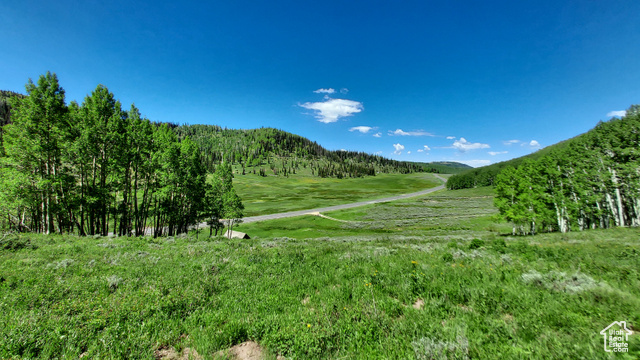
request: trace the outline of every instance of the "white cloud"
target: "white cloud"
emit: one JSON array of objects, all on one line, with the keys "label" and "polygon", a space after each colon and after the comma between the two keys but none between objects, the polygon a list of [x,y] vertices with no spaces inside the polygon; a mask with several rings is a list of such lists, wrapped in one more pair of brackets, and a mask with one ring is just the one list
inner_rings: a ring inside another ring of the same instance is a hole
[{"label": "white cloud", "polygon": [[372,136],[379,138],[382,136],[380,132],[377,133]]},{"label": "white cloud", "polygon": [[432,134],[421,130],[406,132],[401,129],[397,129],[394,131],[390,131],[387,133],[391,136],[435,136]]},{"label": "white cloud", "polygon": [[331,94],[335,93],[335,89],[331,88],[325,89],[323,88],[321,88],[312,92],[316,93],[320,93]]},{"label": "white cloud", "polygon": [[424,150],[422,149],[418,149],[417,152],[424,152]]},{"label": "white cloud", "polygon": [[431,149],[429,146],[425,145],[424,146],[424,150],[426,151],[430,151]]},{"label": "white cloud", "polygon": [[534,140],[532,140],[528,143],[528,147],[529,146],[533,148],[537,148],[541,147],[541,146],[538,141]]},{"label": "white cloud", "polygon": [[411,154],[411,151],[408,151],[407,154]]},{"label": "white cloud", "polygon": [[357,126],[349,129],[349,131],[353,132],[354,131],[358,131],[364,134],[368,133],[370,130],[374,129],[373,127],[365,126]]},{"label": "white cloud", "polygon": [[462,137],[458,140],[454,141],[453,146],[453,148],[457,149],[462,152],[464,152],[470,150],[489,148],[491,147],[487,144],[479,143],[472,143],[468,142],[465,138]]},{"label": "white cloud", "polygon": [[346,88],[341,88],[340,91],[340,93],[345,94],[346,94],[350,91]]},{"label": "white cloud", "polygon": [[405,146],[399,143],[397,144],[393,144],[393,145],[395,149],[394,154],[400,155],[405,148]]},{"label": "white cloud", "polygon": [[487,153],[493,156],[502,154],[506,154],[509,152],[507,151],[503,151],[497,152],[491,151]]},{"label": "white cloud", "polygon": [[451,140],[455,139],[457,137],[453,136],[447,136],[446,139]]},{"label": "white cloud", "polygon": [[363,110],[363,106],[360,102],[351,100],[341,99],[329,99],[323,102],[315,102],[313,103],[309,102],[298,105],[304,108],[316,111],[315,117],[322,123],[332,123],[337,121],[342,117],[347,117],[360,112]]},{"label": "white cloud", "polygon": [[626,111],[624,110],[620,110],[622,111],[612,111],[606,114],[608,115],[605,116],[610,117],[618,117],[620,118],[625,116],[626,115]]},{"label": "white cloud", "polygon": [[520,140],[506,140],[508,141],[503,141],[503,144],[508,146],[513,144],[520,143]]},{"label": "white cloud", "polygon": [[383,153],[383,151],[377,151],[375,154],[379,155]]}]

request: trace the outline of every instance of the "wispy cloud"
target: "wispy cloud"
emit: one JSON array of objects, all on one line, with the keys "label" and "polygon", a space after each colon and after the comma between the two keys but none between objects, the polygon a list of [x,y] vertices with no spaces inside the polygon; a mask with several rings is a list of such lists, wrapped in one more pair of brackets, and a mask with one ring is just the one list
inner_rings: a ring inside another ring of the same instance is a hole
[{"label": "wispy cloud", "polygon": [[316,111],[315,116],[318,121],[325,123],[332,123],[337,121],[343,117],[347,117],[360,112],[364,109],[363,104],[357,101],[342,99],[327,99],[326,101],[320,102],[308,102],[303,104],[299,104],[300,107]]},{"label": "wispy cloud", "polygon": [[626,111],[624,110],[620,110],[622,111],[612,111],[606,114],[608,115],[605,116],[610,117],[617,117],[621,118],[625,116],[626,115]]},{"label": "wispy cloud", "polygon": [[429,146],[425,145],[424,144],[423,149],[419,149],[416,151],[421,152],[427,152],[431,150],[431,148]]},{"label": "wispy cloud", "polygon": [[374,133],[373,137],[379,138],[383,135],[379,132],[375,134]]},{"label": "wispy cloud", "polygon": [[395,149],[394,154],[400,155],[405,148],[405,146],[399,143],[397,144],[393,144],[393,145]]},{"label": "wispy cloud", "polygon": [[493,156],[499,155],[502,154],[506,154],[509,152],[507,151],[501,151],[499,152],[491,151],[487,153]]},{"label": "wispy cloud", "polygon": [[357,131],[358,131],[361,133],[365,134],[374,129],[375,129],[374,127],[366,126],[357,126],[349,129],[350,132]]},{"label": "wispy cloud", "polygon": [[456,137],[454,136],[447,136],[446,139],[451,140],[456,139]]},{"label": "wispy cloud", "polygon": [[472,143],[468,142],[465,138],[462,137],[458,140],[454,141],[453,145],[453,148],[457,149],[462,152],[465,152],[469,150],[473,150],[480,149],[489,148],[491,147],[487,144],[479,143]]},{"label": "wispy cloud", "polygon": [[424,130],[411,131],[407,132],[402,130],[403,129],[397,129],[394,131],[390,131],[389,130],[388,135],[393,136],[434,136],[434,135],[428,132],[422,131]]},{"label": "wispy cloud", "polygon": [[506,140],[508,141],[503,141],[503,144],[509,146],[515,144],[520,143],[520,140]]},{"label": "wispy cloud", "polygon": [[312,92],[316,93],[320,93],[331,94],[335,93],[335,89],[331,88],[325,89],[326,88],[321,88]]},{"label": "wispy cloud", "polygon": [[377,151],[375,154],[379,155],[383,153],[383,151]]},{"label": "wispy cloud", "polygon": [[341,88],[340,91],[340,93],[345,94],[346,94],[350,91],[346,88]]}]

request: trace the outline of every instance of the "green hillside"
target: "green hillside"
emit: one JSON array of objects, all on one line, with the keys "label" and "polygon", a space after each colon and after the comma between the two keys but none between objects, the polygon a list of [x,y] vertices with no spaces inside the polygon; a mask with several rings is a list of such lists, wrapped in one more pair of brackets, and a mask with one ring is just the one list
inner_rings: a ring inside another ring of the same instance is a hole
[{"label": "green hillside", "polygon": [[496,204],[503,218],[513,224],[513,232],[533,234],[544,231],[558,231],[562,232],[618,226],[640,226],[640,138],[640,106],[634,104],[622,118],[599,123],[594,129],[559,146],[554,147],[536,158],[524,159],[517,168],[506,167],[495,177],[496,193]]},{"label": "green hillside", "polygon": [[310,168],[313,175],[323,177],[351,178],[384,173],[410,173],[419,172],[456,173],[467,165],[456,163],[445,162],[437,163],[421,163],[398,161],[362,152],[346,151],[331,151],[306,138],[274,128],[265,128],[244,130],[228,129],[213,125],[181,125],[173,128],[180,139],[188,137],[200,146],[204,164],[212,172],[218,164],[225,163],[239,165],[246,172],[285,176],[294,175],[302,169]]},{"label": "green hillside", "polygon": [[507,167],[518,167],[524,160],[537,160],[554,151],[563,149],[569,146],[572,142],[581,138],[586,134],[582,134],[575,137],[546,147],[528,155],[497,163],[477,168],[466,169],[449,178],[447,184],[447,188],[452,190],[494,185],[495,179],[498,173],[503,169]]}]

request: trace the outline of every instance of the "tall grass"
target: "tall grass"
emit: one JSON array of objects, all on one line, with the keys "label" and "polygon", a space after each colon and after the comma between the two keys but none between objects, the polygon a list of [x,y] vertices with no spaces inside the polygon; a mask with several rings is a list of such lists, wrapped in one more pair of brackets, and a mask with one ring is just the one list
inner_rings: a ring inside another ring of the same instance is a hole
[{"label": "tall grass", "polygon": [[[208,239],[204,234],[159,239],[145,238],[83,238],[56,236],[12,235],[10,241],[30,246],[6,246],[0,253],[0,358],[154,358],[156,349],[194,349],[205,358],[213,358],[217,351],[251,339],[275,354],[294,359],[335,358],[471,359],[572,358],[598,359],[637,358],[640,350],[638,335],[631,335],[629,354],[610,355],[603,350],[599,331],[614,321],[626,320],[635,332],[640,325],[640,243],[637,229],[617,229],[568,234],[547,234],[531,237],[504,237],[500,224],[492,223],[491,199],[480,190],[440,193],[420,199],[334,213],[330,216],[349,221],[385,223],[382,229],[342,229],[343,223],[315,217],[295,219],[296,230],[283,230],[286,221],[242,225],[258,237],[251,240]],[[457,218],[432,217],[438,207]],[[404,209],[414,217],[410,223],[400,223]]]}]

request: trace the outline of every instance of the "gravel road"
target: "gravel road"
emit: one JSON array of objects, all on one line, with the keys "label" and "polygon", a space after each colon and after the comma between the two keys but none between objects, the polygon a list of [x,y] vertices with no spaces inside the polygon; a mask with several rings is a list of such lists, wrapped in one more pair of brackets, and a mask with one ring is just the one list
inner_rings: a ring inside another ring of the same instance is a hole
[{"label": "gravel road", "polygon": [[[332,211],[347,209],[373,204],[387,202],[414,197],[423,195],[440,190],[445,188],[444,184],[439,186],[421,191],[407,194],[398,195],[390,197],[379,199],[359,202],[339,205],[321,208],[295,211],[267,215],[253,216],[243,218],[243,223],[248,223],[269,220],[286,218],[300,216],[312,213],[318,212],[320,213]],[[433,174],[439,179],[446,183],[446,179],[438,175]],[[201,225],[206,227],[206,223]]]}]

